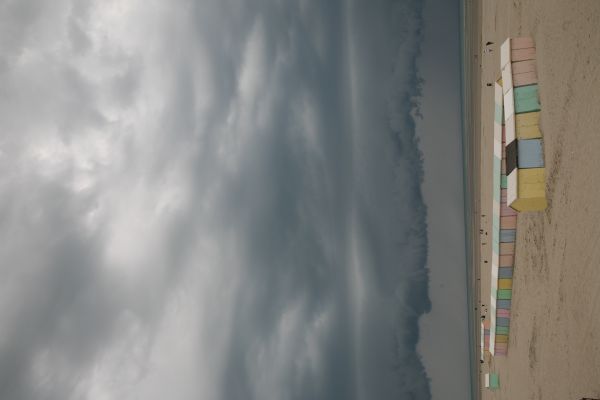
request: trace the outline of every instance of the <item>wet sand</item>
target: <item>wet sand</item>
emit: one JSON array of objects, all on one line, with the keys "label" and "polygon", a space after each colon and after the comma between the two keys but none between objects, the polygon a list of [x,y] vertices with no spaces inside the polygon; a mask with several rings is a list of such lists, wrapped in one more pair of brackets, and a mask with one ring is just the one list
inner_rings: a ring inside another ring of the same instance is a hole
[{"label": "wet sand", "polygon": [[[472,21],[471,40],[477,45],[471,61],[479,65],[479,73],[470,74],[473,92],[472,151],[479,151],[480,159],[474,154],[468,155],[481,169],[471,169],[473,182],[469,185],[473,191],[473,257],[476,262],[474,278],[481,277],[481,286],[474,289],[480,296],[479,306],[489,304],[490,282],[490,263],[485,263],[491,256],[492,157],[494,88],[485,86],[498,78],[500,44],[509,36],[532,36],[536,42],[541,106],[541,127],[544,137],[547,195],[550,205],[545,212],[520,214],[518,218],[516,253],[508,356],[488,357],[480,366],[481,399],[529,399],[558,400],[600,397],[600,27],[600,0],[569,2],[558,0],[487,0],[477,2],[479,21]],[[497,372],[500,378],[500,389],[492,392],[483,387],[483,374],[490,371]],[[480,54],[487,41],[494,42],[492,54]],[[479,314],[475,314],[479,343]]]}]

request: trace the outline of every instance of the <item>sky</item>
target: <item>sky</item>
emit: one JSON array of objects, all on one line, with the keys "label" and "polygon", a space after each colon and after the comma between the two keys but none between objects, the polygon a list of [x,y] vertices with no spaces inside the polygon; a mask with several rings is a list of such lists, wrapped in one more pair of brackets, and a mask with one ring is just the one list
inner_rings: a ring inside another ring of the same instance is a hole
[{"label": "sky", "polygon": [[[436,14],[436,0],[334,0],[330,1],[150,0],[9,0],[0,2],[0,263],[0,399],[429,399],[451,382],[457,394],[466,374],[444,372],[447,367],[467,367],[453,352],[436,354],[435,348],[466,349],[460,318],[465,318],[463,244],[456,239],[446,261],[443,241],[463,227],[459,148],[446,131],[459,138],[458,73],[442,70],[435,38],[458,22],[457,16]],[[454,315],[447,336],[436,333]],[[440,282],[446,282],[454,295],[450,303]],[[451,147],[440,154],[437,138]],[[452,84],[437,86],[445,73]],[[448,100],[453,106],[440,115]]]}]

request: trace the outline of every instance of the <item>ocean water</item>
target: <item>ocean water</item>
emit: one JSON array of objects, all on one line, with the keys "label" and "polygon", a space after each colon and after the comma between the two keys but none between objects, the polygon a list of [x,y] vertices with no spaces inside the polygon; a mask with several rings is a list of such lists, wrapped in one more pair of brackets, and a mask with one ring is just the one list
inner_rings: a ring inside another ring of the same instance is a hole
[{"label": "ocean water", "polygon": [[472,123],[472,100],[470,90],[470,82],[472,74],[472,64],[469,60],[473,44],[471,40],[472,18],[473,13],[472,6],[465,0],[461,0],[460,7],[461,81],[462,130],[463,176],[465,231],[465,251],[466,257],[465,274],[467,293],[467,304],[469,327],[469,349],[471,385],[471,398],[476,399],[480,398],[479,381],[479,351],[478,314],[475,309],[477,300],[476,295],[478,289],[474,258],[474,240],[475,226],[472,201],[473,189],[473,178],[471,161],[473,128]]}]

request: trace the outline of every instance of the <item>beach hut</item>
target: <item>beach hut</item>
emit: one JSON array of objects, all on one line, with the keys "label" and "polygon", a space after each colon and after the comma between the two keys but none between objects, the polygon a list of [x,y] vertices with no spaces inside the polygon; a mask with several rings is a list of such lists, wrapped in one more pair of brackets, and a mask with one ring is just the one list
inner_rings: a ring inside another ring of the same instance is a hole
[{"label": "beach hut", "polygon": [[543,211],[547,206],[547,201],[545,195],[545,168],[534,168],[532,169],[515,169],[512,173],[508,175],[508,192],[507,196],[508,204],[514,209],[518,211]]},{"label": "beach hut", "polygon": [[489,376],[489,388],[493,390],[498,389],[499,387],[499,378],[497,373],[490,373]]},{"label": "beach hut", "polygon": [[506,173],[507,205],[517,211],[543,211],[547,206],[545,191],[544,156],[542,135],[539,125],[541,105],[539,99],[539,91],[536,60],[536,50],[532,37],[508,38],[501,46],[501,65],[503,109],[505,128],[505,145],[506,163],[505,167]]},{"label": "beach hut", "polygon": [[507,240],[507,232],[501,232],[501,212],[502,204],[506,202],[506,190],[502,189],[503,181],[503,151],[502,138],[504,129],[503,104],[502,87],[500,82],[495,82],[495,100],[493,150],[493,170],[492,183],[493,187],[492,222],[492,246],[491,269],[491,285],[489,315],[489,336],[487,340],[486,347],[493,356],[495,354],[496,342],[495,343],[496,331],[496,317],[498,281],[498,274],[500,262],[500,249],[503,239]]},{"label": "beach hut", "polygon": [[506,355],[508,351],[510,316],[510,308],[512,297],[513,277],[517,220],[517,212],[507,205],[507,178],[506,173],[508,167],[514,168],[512,164],[517,164],[509,159],[510,151],[501,152],[506,146],[506,133],[504,122],[503,81],[499,78],[495,85],[494,149],[493,188],[493,230],[492,234],[493,242],[492,251],[490,309],[489,348],[490,353],[495,356]]},{"label": "beach hut", "polygon": [[480,359],[483,361],[485,358],[485,353],[489,351],[489,340],[490,336],[489,325],[489,319],[482,319],[481,324],[481,348]]},{"label": "beach hut", "polygon": [[494,373],[486,373],[484,377],[484,381],[485,387],[494,390],[499,388],[499,379],[498,374]]},{"label": "beach hut", "polygon": [[536,138],[534,139],[527,139],[517,140],[518,145],[517,148],[517,164],[519,169],[540,168],[544,168],[544,160],[542,144],[542,138]]},{"label": "beach hut", "polygon": [[485,346],[485,335],[483,321],[481,323],[480,342],[480,360],[483,361],[484,359],[484,355],[486,347]]},{"label": "beach hut", "polygon": [[481,322],[481,335],[480,340],[481,352],[480,356],[482,361],[484,360],[485,353],[489,351],[490,328],[490,324],[489,319],[482,319]]}]

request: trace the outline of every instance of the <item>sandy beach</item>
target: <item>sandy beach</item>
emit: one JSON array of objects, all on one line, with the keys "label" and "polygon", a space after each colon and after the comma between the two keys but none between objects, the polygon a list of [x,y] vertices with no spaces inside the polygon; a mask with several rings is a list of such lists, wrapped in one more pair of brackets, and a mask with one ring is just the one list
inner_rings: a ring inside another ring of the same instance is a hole
[{"label": "sandy beach", "polygon": [[[519,213],[508,356],[487,357],[480,370],[481,399],[525,399],[579,399],[583,396],[600,398],[600,156],[600,28],[600,1],[529,0],[525,1],[487,0],[475,4],[471,36],[475,51],[472,61],[480,69],[470,74],[473,100],[473,148],[481,155],[470,154],[471,160],[479,161],[480,171],[472,170],[473,205],[475,233],[473,251],[482,285],[474,290],[480,294],[480,305],[489,303],[490,281],[491,234],[492,158],[494,88],[485,85],[495,81],[499,73],[500,44],[508,37],[532,36],[536,44],[541,107],[541,127],[544,137],[546,176],[546,190],[549,206],[544,213]],[[483,387],[483,375],[491,371],[499,374],[500,389],[491,391]],[[481,54],[487,41],[494,42],[491,53]]]}]

